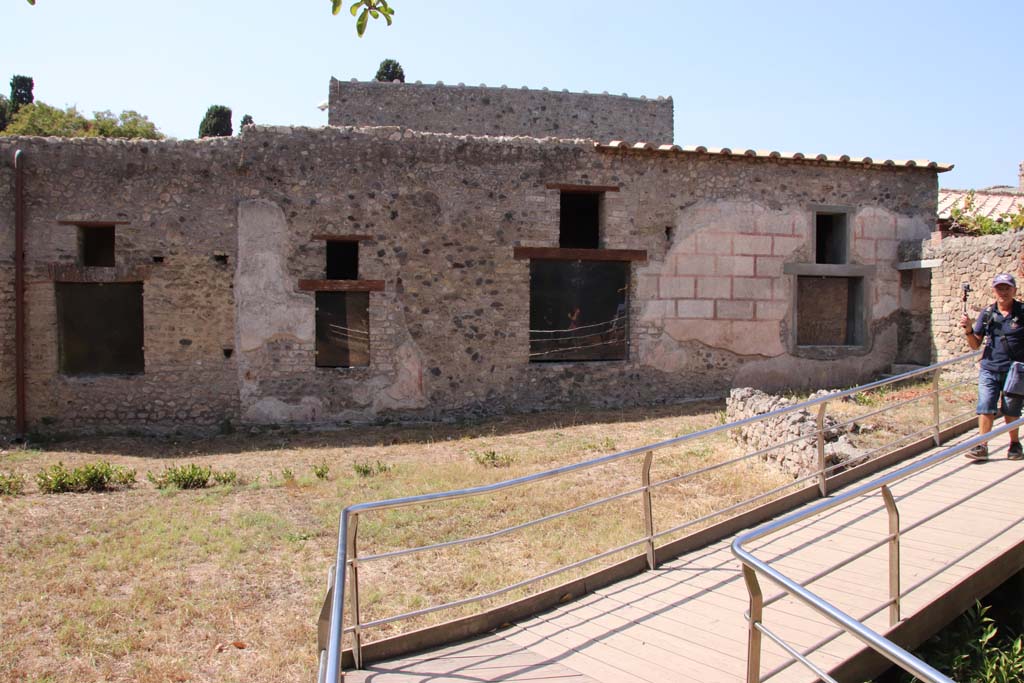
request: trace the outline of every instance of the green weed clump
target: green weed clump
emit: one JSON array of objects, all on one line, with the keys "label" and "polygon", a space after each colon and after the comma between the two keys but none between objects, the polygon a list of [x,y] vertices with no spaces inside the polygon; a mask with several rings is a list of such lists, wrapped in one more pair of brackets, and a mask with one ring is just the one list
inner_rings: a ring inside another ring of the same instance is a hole
[{"label": "green weed clump", "polygon": [[353,463],[353,469],[357,475],[363,477],[369,477],[390,472],[394,466],[378,460],[374,463]]},{"label": "green weed clump", "polygon": [[208,486],[212,475],[212,468],[204,467],[191,463],[190,464],[167,468],[159,475],[147,474],[147,478],[159,489],[175,488],[180,489],[200,489]]},{"label": "green weed clump", "polygon": [[239,483],[239,476],[237,472],[233,470],[227,470],[223,471],[213,472],[212,476],[215,484],[222,486],[234,485]]},{"label": "green weed clump", "polygon": [[4,495],[15,496],[23,493],[25,484],[25,479],[22,475],[11,472],[6,474],[0,473],[0,495]]},{"label": "green weed clump", "polygon": [[[939,670],[957,681],[969,681],[981,683],[1008,683],[1024,680],[1024,641],[1021,636],[1001,635],[995,622],[988,614],[990,606],[976,602],[975,606],[962,615],[959,620],[926,642],[916,654]],[[917,680],[905,672],[900,679],[901,683]]]},{"label": "green weed clump", "polygon": [[113,490],[132,487],[136,482],[136,470],[114,465],[104,462],[91,463],[70,470],[60,462],[40,471],[36,478],[38,486],[43,493],[57,493]]},{"label": "green weed clump", "polygon": [[325,462],[321,462],[312,466],[313,472],[317,479],[324,480],[328,479],[329,469],[329,465]]},{"label": "green weed clump", "polygon": [[496,468],[509,467],[514,462],[514,457],[508,454],[499,454],[494,450],[490,450],[480,452],[474,451],[472,454],[473,459],[479,464],[486,467],[492,467]]}]

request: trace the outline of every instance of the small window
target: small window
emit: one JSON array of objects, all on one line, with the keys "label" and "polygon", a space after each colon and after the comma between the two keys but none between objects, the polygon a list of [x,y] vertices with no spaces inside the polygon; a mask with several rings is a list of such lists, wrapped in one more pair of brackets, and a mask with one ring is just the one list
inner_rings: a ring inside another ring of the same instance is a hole
[{"label": "small window", "polygon": [[596,249],[600,247],[600,209],[602,192],[576,192],[561,191],[560,199],[559,248],[577,248]]},{"label": "small window", "polygon": [[530,362],[624,360],[626,356],[629,264],[625,262],[530,260]]},{"label": "small window", "polygon": [[326,280],[358,280],[358,242],[350,241],[327,241],[326,246]]},{"label": "small window", "polygon": [[315,294],[316,367],[353,367],[369,365],[369,292],[334,292],[320,291]]},{"label": "small window", "polygon": [[801,346],[861,346],[865,344],[864,299],[864,279],[860,277],[830,277],[798,276],[797,343]]},{"label": "small window", "polygon": [[61,373],[68,375],[115,374],[140,374],[144,372],[143,321],[143,283],[56,283],[59,365]]},{"label": "small window", "polygon": [[815,214],[815,225],[816,263],[827,264],[843,264],[848,262],[847,214],[843,213],[824,213],[820,212]]},{"label": "small window", "polygon": [[92,267],[115,267],[115,227],[111,226],[79,226],[79,258],[81,266]]}]

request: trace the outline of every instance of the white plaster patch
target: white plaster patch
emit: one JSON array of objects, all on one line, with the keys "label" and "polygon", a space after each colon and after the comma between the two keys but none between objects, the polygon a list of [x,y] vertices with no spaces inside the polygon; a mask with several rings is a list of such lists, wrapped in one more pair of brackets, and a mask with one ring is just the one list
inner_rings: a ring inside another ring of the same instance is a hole
[{"label": "white plaster patch", "polygon": [[424,407],[427,403],[423,385],[423,362],[418,348],[413,341],[406,341],[396,351],[397,374],[393,383],[377,394],[374,404],[374,410],[404,408],[415,408]]},{"label": "white plaster patch", "polygon": [[274,397],[264,397],[246,409],[243,420],[247,422],[266,424],[294,422],[314,422],[323,417],[323,408],[322,401],[315,397],[306,396],[302,398],[298,404],[288,403]]}]

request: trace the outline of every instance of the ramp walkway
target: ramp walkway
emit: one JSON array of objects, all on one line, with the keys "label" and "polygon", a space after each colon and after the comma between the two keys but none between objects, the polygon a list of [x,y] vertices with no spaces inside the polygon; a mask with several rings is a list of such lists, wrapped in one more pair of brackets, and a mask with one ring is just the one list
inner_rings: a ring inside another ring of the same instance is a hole
[{"label": "ramp walkway", "polygon": [[[362,668],[343,672],[349,683],[532,681],[569,681],[578,683],[796,681],[834,680],[864,681],[889,665],[875,651],[805,601],[781,590],[768,576],[760,579],[765,608],[756,612],[757,630],[748,621],[751,597],[731,535],[532,617],[521,619],[475,639],[409,656],[365,664]],[[862,482],[850,484],[785,515],[794,520],[775,532],[747,542],[745,551],[873,632],[912,648],[1024,566],[1024,462],[1006,460],[1006,426],[993,431],[990,460],[976,463],[962,454],[980,441],[970,433],[874,474],[865,481],[890,480],[884,491]],[[751,657],[751,633],[756,630],[761,641]],[[806,657],[818,673],[795,660]]]}]

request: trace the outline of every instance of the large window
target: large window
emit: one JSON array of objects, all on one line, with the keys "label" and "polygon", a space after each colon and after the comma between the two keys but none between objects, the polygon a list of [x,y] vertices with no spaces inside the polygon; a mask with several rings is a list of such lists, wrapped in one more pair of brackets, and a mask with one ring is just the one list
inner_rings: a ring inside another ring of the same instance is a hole
[{"label": "large window", "polygon": [[316,367],[353,367],[369,365],[369,292],[361,291],[338,292],[318,291],[315,295],[316,313],[315,317],[316,351]]},{"label": "large window", "polygon": [[626,358],[629,264],[625,262],[602,261],[530,260],[530,362],[605,360],[622,360]]},{"label": "large window", "polygon": [[144,372],[143,321],[143,283],[55,283],[58,326],[58,351],[60,372],[69,375],[110,374],[138,374]]}]

